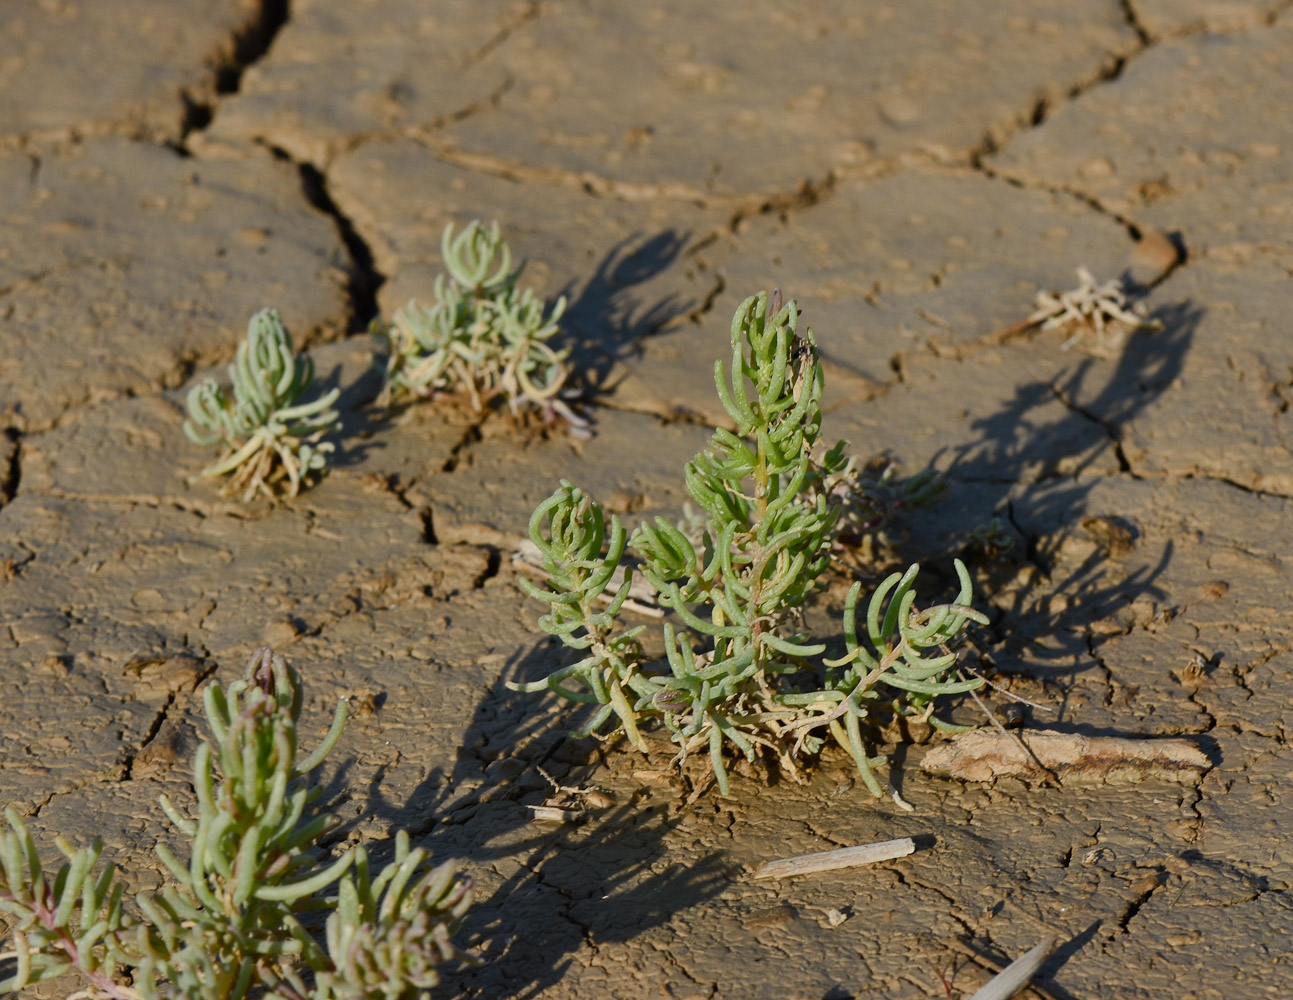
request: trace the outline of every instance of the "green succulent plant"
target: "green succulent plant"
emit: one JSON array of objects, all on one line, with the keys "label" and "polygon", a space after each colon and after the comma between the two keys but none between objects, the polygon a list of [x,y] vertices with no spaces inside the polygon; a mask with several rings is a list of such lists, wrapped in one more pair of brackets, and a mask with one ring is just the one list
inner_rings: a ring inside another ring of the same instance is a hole
[{"label": "green succulent plant", "polygon": [[320,439],[338,426],[338,413],[331,408],[340,394],[336,388],[310,403],[297,403],[313,381],[313,361],[294,353],[290,336],[277,310],[263,309],[251,318],[245,339],[239,345],[234,363],[229,366],[233,398],[215,380],[206,380],[190,390],[187,399],[188,420],[183,424],[186,436],[197,445],[221,445],[226,452],[219,461],[200,471],[202,478],[232,475],[222,492],[249,500],[260,492],[273,499],[281,493],[294,497],[305,480],[324,473],[335,444]]},{"label": "green succulent plant", "polygon": [[475,220],[455,236],[451,223],[443,232],[441,247],[445,272],[434,283],[435,301],[428,307],[413,300],[387,324],[376,327],[386,343],[388,394],[408,393],[422,397],[438,392],[462,392],[477,411],[500,397],[514,414],[527,405],[548,415],[558,415],[579,428],[588,423],[572,411],[561,396],[569,378],[568,347],[552,347],[566,303],[562,297],[549,309],[529,290],[515,287],[522,268],[512,269],[512,254],[496,222],[487,228]]},{"label": "green succulent plant", "polygon": [[[89,985],[74,996],[99,1000],[238,1000],[252,996],[273,1000],[414,1000],[439,981],[438,965],[450,959],[470,959],[451,939],[471,899],[470,881],[456,877],[454,861],[430,867],[425,849],[411,848],[406,832],[397,833],[393,860],[374,877],[362,845],[326,859],[317,845],[340,821],[314,808],[321,790],[303,780],[334,749],[346,721],[345,701],[338,704],[330,732],[314,752],[297,761],[297,742],[302,693],[299,675],[277,654],[263,648],[252,655],[245,677],[225,689],[213,682],[203,693],[211,738],[198,748],[193,767],[199,815],[187,818],[163,795],[160,805],[174,827],[191,842],[191,855],[183,861],[161,843],[154,850],[174,882],[156,895],[127,900],[111,866],[95,874],[103,842],[75,850],[61,837],[55,843],[65,860],[56,873],[46,872],[32,837],[16,811],[7,808],[0,832],[0,909],[11,920],[11,946],[0,958],[13,960],[15,971],[0,983],[1,994],[77,970]],[[303,923],[315,912],[328,915],[322,942]]]},{"label": "green succulent plant", "polygon": [[[848,751],[871,792],[883,794],[872,768],[884,760],[867,752],[867,730],[881,710],[955,729],[934,715],[935,698],[980,687],[981,679],[958,679],[950,645],[968,621],[987,621],[969,606],[972,584],[962,563],[955,563],[961,589],[952,603],[919,610],[915,603],[916,566],[886,578],[875,590],[859,623],[861,583],[853,584],[843,611],[843,655],[825,659],[826,645],[805,634],[801,608],[821,586],[850,501],[833,486],[849,468],[843,441],[823,453],[819,445],[823,375],[812,332],[798,333],[798,309],[775,294],[751,296],[738,307],[731,325],[731,367],[715,362],[715,388],[736,430],[716,429],[707,448],[686,465],[685,485],[701,511],[698,543],[663,516],[641,525],[630,535],[587,494],[567,481],[535,510],[528,530],[543,559],[546,587],[522,581],[527,592],[550,606],[539,625],[580,655],[576,661],[516,690],[550,690],[569,700],[598,706],[578,735],[623,733],[631,744],[645,752],[644,726],[656,720],[670,732],[679,759],[705,751],[722,794],[731,792],[725,757],[732,751],[752,761],[765,752],[792,776],[831,739]],[[631,556],[674,620],[663,623],[664,661],[649,658],[639,638],[645,626],[624,627],[618,619],[632,584]],[[603,592],[621,566],[623,580],[607,604]]]}]

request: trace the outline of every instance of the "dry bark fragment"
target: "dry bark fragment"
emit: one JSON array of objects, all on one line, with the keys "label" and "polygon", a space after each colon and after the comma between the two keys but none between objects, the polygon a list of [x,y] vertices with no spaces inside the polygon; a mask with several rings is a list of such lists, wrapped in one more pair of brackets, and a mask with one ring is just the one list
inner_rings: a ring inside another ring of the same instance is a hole
[{"label": "dry bark fragment", "polygon": [[1031,778],[1057,777],[1064,781],[1099,783],[1116,780],[1141,780],[1152,777],[1193,783],[1211,766],[1205,755],[1189,740],[1170,738],[1137,738],[1088,736],[1044,730],[1012,734],[983,729],[962,733],[928,751],[920,765],[926,772],[973,781],[986,781],[1005,776]]}]

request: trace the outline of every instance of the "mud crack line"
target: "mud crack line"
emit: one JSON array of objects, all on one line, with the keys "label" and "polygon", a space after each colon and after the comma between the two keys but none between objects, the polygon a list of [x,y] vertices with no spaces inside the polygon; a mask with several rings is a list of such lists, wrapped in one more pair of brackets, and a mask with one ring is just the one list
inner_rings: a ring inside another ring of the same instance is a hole
[{"label": "mud crack line", "polygon": [[17,495],[21,481],[21,465],[22,437],[20,432],[15,428],[11,427],[4,430],[3,435],[10,449],[8,460],[0,471],[0,507],[9,502]]},{"label": "mud crack line", "polygon": [[[259,0],[256,11],[243,26],[232,34],[227,49],[216,56],[214,72],[214,89],[216,100],[238,92],[245,71],[266,56],[278,33],[291,17],[290,0]],[[209,127],[214,115],[214,104],[195,100],[187,93],[182,93],[185,111],[179,143],[182,149],[188,136]]]},{"label": "mud crack line", "polygon": [[481,61],[523,27],[537,18],[541,12],[541,5],[539,0],[530,0],[519,14],[506,23],[471,55],[468,64],[473,65]]},{"label": "mud crack line", "polygon": [[331,218],[350,257],[347,288],[351,311],[347,332],[351,334],[366,332],[373,321],[380,316],[376,294],[387,278],[376,269],[370,247],[357,231],[349,218],[341,212],[328,191],[326,176],[312,164],[296,163],[301,178],[303,193],[311,205]]},{"label": "mud crack line", "polygon": [[312,163],[297,160],[283,148],[264,142],[265,147],[277,159],[295,167],[299,175],[303,195],[310,205],[331,219],[349,256],[346,291],[350,306],[347,331],[350,335],[367,332],[372,322],[380,316],[376,295],[387,278],[376,267],[371,249],[349,218],[339,208],[329,192],[326,175]]},{"label": "mud crack line", "polygon": [[1056,400],[1072,412],[1102,428],[1110,442],[1120,471],[1135,479],[1143,478],[1132,468],[1123,446],[1121,428],[1116,424],[1102,418],[1077,404],[1058,386],[1053,383],[1048,383],[1048,387]]}]

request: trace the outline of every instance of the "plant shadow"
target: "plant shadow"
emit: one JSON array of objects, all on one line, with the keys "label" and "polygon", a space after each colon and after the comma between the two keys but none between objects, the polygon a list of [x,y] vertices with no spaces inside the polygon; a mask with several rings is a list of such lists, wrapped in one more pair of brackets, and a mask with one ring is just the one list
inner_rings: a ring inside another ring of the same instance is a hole
[{"label": "plant shadow", "polygon": [[668,229],[644,239],[639,233],[622,239],[607,252],[577,295],[572,284],[562,290],[569,303],[562,322],[568,333],[574,368],[579,372],[586,395],[593,400],[608,393],[617,363],[632,355],[640,341],[655,334],[694,309],[696,303],[680,301],[674,294],[645,307],[633,290],[649,282],[673,265],[688,245],[691,233]]},{"label": "plant shadow", "polygon": [[[1112,455],[1121,475],[1137,478],[1124,452],[1125,429],[1178,378],[1204,310],[1185,301],[1155,311],[1163,329],[1133,333],[1113,365],[1087,357],[1050,380],[1021,383],[1003,407],[971,424],[978,437],[954,450],[947,473],[947,498],[914,518],[914,534],[944,538],[960,536],[953,552],[927,548],[910,554],[939,566],[958,554],[976,574],[976,587],[992,605],[990,626],[975,641],[981,660],[999,673],[1029,676],[1061,687],[1095,662],[1099,646],[1117,632],[1092,629],[1139,601],[1161,602],[1168,596],[1158,582],[1174,557],[1171,538],[1150,552],[1134,520],[1119,511],[1092,509],[1094,489],[1108,478],[1096,464]],[[982,519],[988,510],[1014,544],[992,559],[966,534],[965,526]],[[1040,416],[1058,400],[1065,406],[1063,417]],[[1063,705],[1058,718],[1048,713],[1034,720],[1048,725],[1063,720]],[[1095,447],[1089,444],[1093,427],[1104,437]],[[1033,721],[1030,709],[1022,707],[1025,722]]]},{"label": "plant shadow", "polygon": [[414,841],[428,848],[435,859],[470,858],[471,869],[494,873],[479,880],[477,901],[464,920],[458,940],[480,949],[485,964],[450,974],[459,990],[493,998],[522,998],[537,994],[561,979],[576,951],[589,945],[626,941],[717,895],[729,885],[734,872],[721,855],[709,855],[692,864],[672,859],[664,841],[683,820],[674,794],[630,793],[603,810],[585,806],[582,820],[552,823],[537,821],[531,808],[555,794],[544,773],[562,786],[582,787],[594,770],[632,766],[631,752],[616,746],[607,761],[597,740],[569,738],[584,712],[567,710],[511,690],[507,684],[539,680],[552,670],[558,648],[545,638],[513,658],[481,697],[450,772],[432,771],[402,805],[383,798],[374,779],[363,811],[409,829]]}]

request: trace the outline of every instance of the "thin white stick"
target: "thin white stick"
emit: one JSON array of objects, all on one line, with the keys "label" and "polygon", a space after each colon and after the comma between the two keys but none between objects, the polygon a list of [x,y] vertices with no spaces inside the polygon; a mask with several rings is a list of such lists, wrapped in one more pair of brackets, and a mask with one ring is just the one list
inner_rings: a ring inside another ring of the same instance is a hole
[{"label": "thin white stick", "polygon": [[802,855],[765,863],[751,876],[756,879],[779,878],[834,870],[864,865],[909,855],[915,851],[914,841],[910,838],[900,838],[894,840]]},{"label": "thin white stick", "polygon": [[1009,965],[972,996],[969,1000],[1008,1000],[1025,986],[1055,948],[1059,940],[1059,935],[1052,934]]},{"label": "thin white stick", "polygon": [[544,805],[529,805],[528,807],[532,812],[532,819],[538,822],[546,822],[565,823],[574,821],[582,818],[584,814],[582,810],[562,808]]}]

